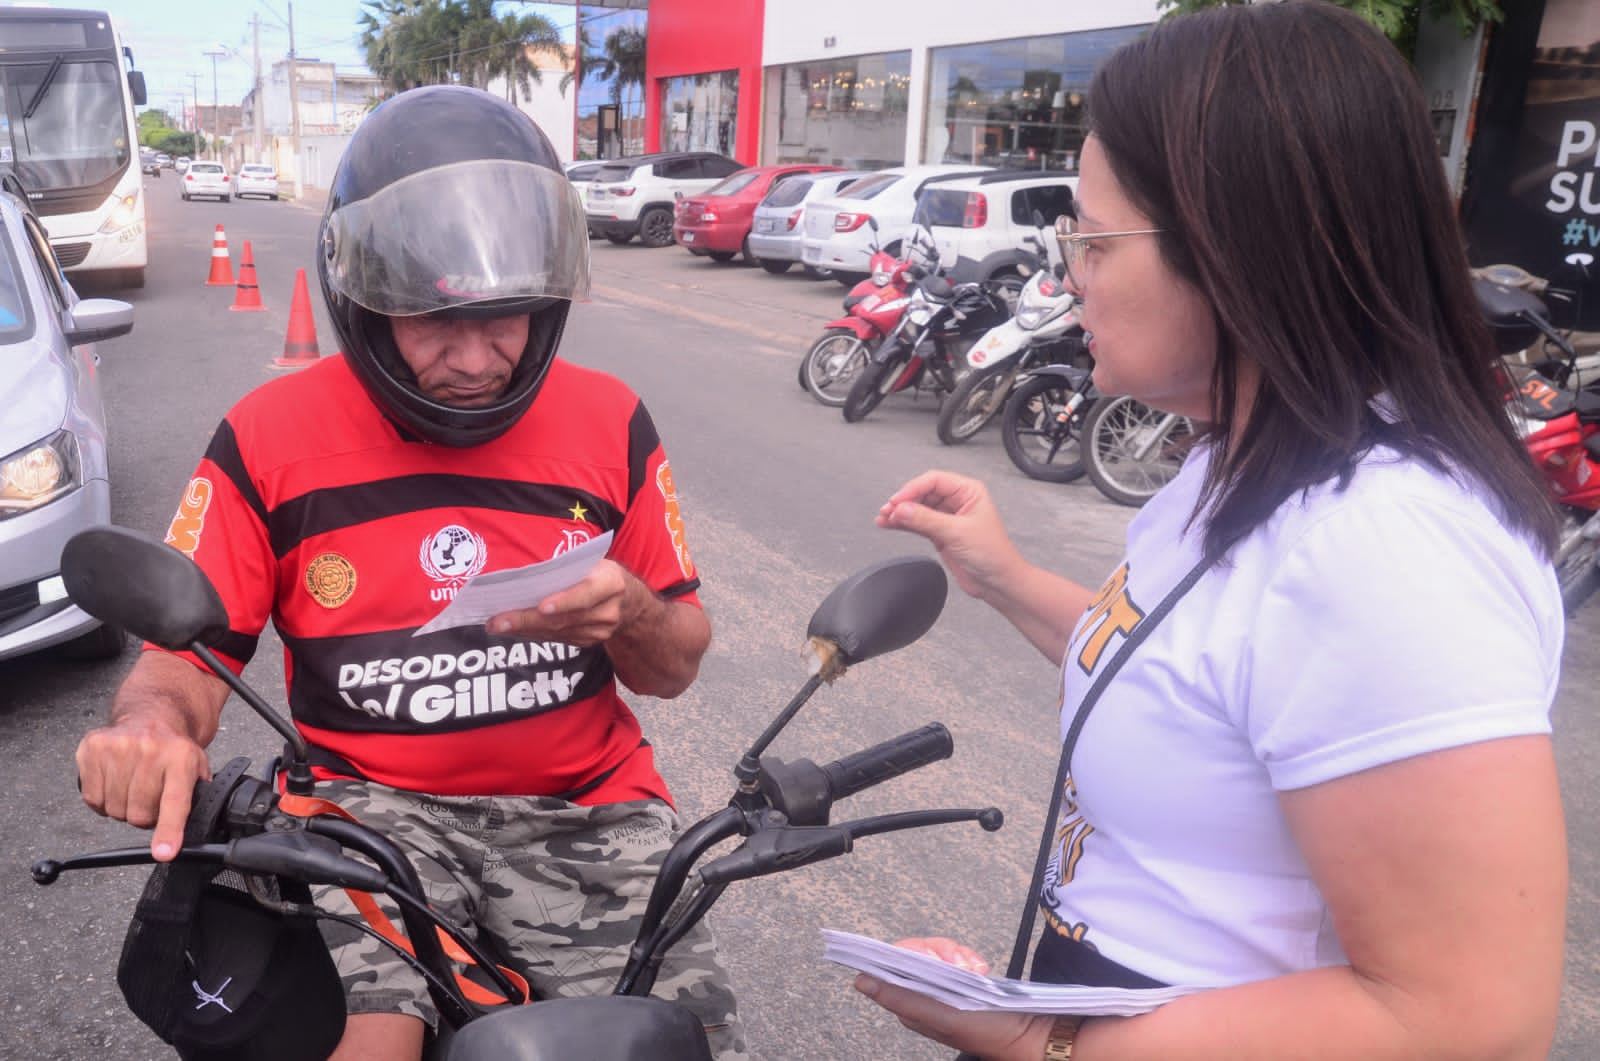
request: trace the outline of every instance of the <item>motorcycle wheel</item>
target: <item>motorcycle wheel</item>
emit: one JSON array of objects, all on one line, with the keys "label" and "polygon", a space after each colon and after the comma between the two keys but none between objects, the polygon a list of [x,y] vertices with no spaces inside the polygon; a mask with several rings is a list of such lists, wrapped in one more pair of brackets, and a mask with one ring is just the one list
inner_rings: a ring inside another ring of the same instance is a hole
[{"label": "motorcycle wheel", "polygon": [[937,435],[942,444],[951,445],[963,442],[975,435],[1001,411],[1013,376],[1010,365],[1003,364],[989,368],[971,370],[964,375],[941,405],[936,424]]},{"label": "motorcycle wheel", "polygon": [[[1567,616],[1572,617],[1600,587],[1600,541],[1581,540],[1583,523],[1569,513],[1564,522],[1561,537],[1561,545],[1563,549],[1576,538],[1575,547],[1557,562],[1557,572],[1564,609]],[[1589,519],[1600,518],[1590,514]]]},{"label": "motorcycle wheel", "polygon": [[870,347],[851,330],[843,328],[828,328],[803,357],[799,370],[800,385],[819,402],[830,407],[843,406],[853,383],[869,360]]},{"label": "motorcycle wheel", "polygon": [[896,358],[888,362],[868,361],[853,383],[843,404],[843,416],[846,422],[854,423],[861,420],[880,404],[905,368],[905,360]]},{"label": "motorcycle wheel", "polygon": [[[1178,473],[1192,437],[1192,424],[1183,416],[1173,418],[1128,396],[1100,400],[1084,424],[1084,460],[1089,477],[1107,498],[1121,504],[1139,508]],[[1152,440],[1151,432],[1164,431],[1164,437]],[[1149,453],[1142,461],[1137,454],[1148,447]]]},{"label": "motorcycle wheel", "polygon": [[1032,479],[1058,483],[1072,482],[1086,474],[1081,442],[1084,422],[1093,407],[1093,400],[1086,401],[1064,420],[1063,413],[1075,391],[1069,381],[1059,375],[1040,375],[1027,380],[1015,389],[1006,402],[1001,415],[1002,438],[1007,454],[1018,469]]}]

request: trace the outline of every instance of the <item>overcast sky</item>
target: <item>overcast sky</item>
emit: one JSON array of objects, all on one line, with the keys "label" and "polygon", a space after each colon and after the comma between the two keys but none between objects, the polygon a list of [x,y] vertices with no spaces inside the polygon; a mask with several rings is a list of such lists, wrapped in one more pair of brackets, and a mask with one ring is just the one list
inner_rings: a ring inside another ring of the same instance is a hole
[{"label": "overcast sky", "polygon": [[[121,29],[124,44],[132,49],[137,68],[145,73],[150,106],[175,111],[197,94],[201,106],[213,103],[213,59],[205,52],[222,51],[215,61],[215,94],[220,105],[238,105],[254,81],[255,19],[259,19],[260,58],[264,78],[274,62],[285,58],[289,49],[289,23],[292,10],[296,52],[301,59],[319,59],[356,72],[366,72],[358,28],[363,9],[359,0],[301,0],[292,6],[284,0],[100,0]],[[561,28],[569,44],[575,11],[571,5],[512,2],[496,5],[501,12],[529,11],[542,14]],[[92,0],[76,0],[70,6],[88,8],[100,6]]]}]

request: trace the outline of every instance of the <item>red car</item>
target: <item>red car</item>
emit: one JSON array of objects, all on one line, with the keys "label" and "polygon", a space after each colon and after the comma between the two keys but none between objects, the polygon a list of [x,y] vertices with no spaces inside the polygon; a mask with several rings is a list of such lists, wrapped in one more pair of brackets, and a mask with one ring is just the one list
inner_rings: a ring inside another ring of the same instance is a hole
[{"label": "red car", "polygon": [[677,243],[696,255],[708,256],[719,262],[725,262],[742,252],[747,262],[755,262],[746,242],[751,229],[754,209],[775,183],[791,175],[838,170],[837,166],[806,164],[751,167],[737,172],[704,193],[678,200],[674,220],[674,236]]}]

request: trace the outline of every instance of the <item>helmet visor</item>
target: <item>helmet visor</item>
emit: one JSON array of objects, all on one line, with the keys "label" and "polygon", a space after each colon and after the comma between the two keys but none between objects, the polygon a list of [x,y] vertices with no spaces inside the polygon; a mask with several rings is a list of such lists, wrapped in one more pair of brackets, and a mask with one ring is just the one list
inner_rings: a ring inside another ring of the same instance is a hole
[{"label": "helmet visor", "polygon": [[374,195],[339,207],[325,221],[322,244],[329,287],[367,310],[388,316],[411,316],[492,303],[516,313],[522,300],[557,298],[586,300],[589,289],[586,217],[578,194],[564,175],[532,163],[496,159],[465,162],[429,169],[395,182]]}]

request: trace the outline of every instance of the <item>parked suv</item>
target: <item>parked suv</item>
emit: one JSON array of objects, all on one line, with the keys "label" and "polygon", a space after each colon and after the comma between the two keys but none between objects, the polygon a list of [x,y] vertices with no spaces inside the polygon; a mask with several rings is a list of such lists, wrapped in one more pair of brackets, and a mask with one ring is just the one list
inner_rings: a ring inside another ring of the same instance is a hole
[{"label": "parked suv", "polygon": [[589,184],[584,200],[589,229],[615,243],[626,243],[636,235],[648,247],[672,245],[675,199],[705,191],[745,166],[733,159],[710,152],[671,152],[611,159]]},{"label": "parked suv", "polygon": [[817,164],[786,164],[751,167],[738,172],[701,194],[677,200],[674,233],[675,241],[694,255],[707,255],[717,261],[728,261],[742,251],[748,264],[757,259],[747,238],[751,235],[753,210],[770,189],[800,175],[834,170],[838,167]]},{"label": "parked suv", "polygon": [[[1040,170],[1005,170],[931,183],[921,193],[913,220],[928,227],[938,248],[941,263],[954,280],[1004,280],[1013,294],[1018,293],[1034,266],[1040,249],[1035,240],[1053,242],[1053,227],[1057,216],[1072,213],[1076,177]],[[1047,231],[1041,235],[1033,221],[1036,210]]]},{"label": "parked suv", "polygon": [[[881,169],[858,180],[835,197],[806,205],[801,260],[808,268],[831,270],[835,278],[849,287],[867,276],[874,241],[893,254],[910,225],[918,197],[929,183],[992,172],[989,167],[946,164]],[[876,220],[876,233],[868,220]]]}]

